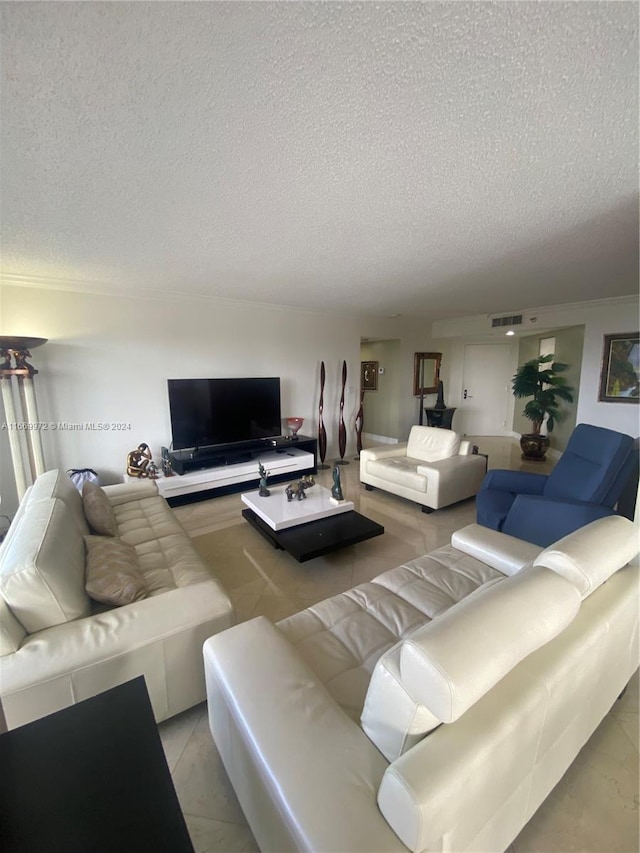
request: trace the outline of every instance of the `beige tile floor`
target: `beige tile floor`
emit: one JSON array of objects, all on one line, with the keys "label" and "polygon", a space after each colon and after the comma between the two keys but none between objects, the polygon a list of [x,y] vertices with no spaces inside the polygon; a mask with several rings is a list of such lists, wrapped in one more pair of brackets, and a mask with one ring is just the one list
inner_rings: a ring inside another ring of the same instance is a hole
[{"label": "beige tile floor", "polygon": [[[354,501],[357,510],[384,525],[385,535],[301,565],[284,552],[275,550],[242,520],[240,495],[232,495],[175,508],[175,512],[232,597],[240,621],[262,614],[275,621],[371,578],[386,569],[445,544],[455,530],[475,520],[474,499],[427,515],[408,501],[379,491],[367,492],[359,484],[358,463],[350,456],[350,464],[341,469],[345,496]],[[639,849],[638,817],[639,719],[637,672],[626,693],[615,705],[551,795],[509,848],[510,853],[615,853],[636,853]],[[160,733],[181,806],[197,853],[232,853],[258,850],[222,765],[208,728],[206,708],[203,704],[159,725]],[[521,468],[548,473],[552,463],[521,463],[518,443],[514,440],[482,437],[473,440],[489,458],[489,467]],[[331,471],[318,472],[317,483],[331,486]]]}]

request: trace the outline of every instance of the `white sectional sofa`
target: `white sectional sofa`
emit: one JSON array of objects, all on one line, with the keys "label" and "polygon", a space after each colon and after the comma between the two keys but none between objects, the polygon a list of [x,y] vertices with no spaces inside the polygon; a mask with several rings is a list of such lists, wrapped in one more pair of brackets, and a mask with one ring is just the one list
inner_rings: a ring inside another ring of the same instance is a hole
[{"label": "white sectional sofa", "polygon": [[234,624],[234,611],[230,599],[201,558],[151,480],[103,487],[115,516],[117,538],[134,547],[147,596],[120,607],[107,608],[93,604],[85,590],[85,536],[90,533],[81,496],[63,471],[51,470],[40,476],[25,496],[0,550],[0,697],[8,728],[13,728],[70,705],[137,676],[144,675],[156,719],[160,721],[204,700],[205,692],[201,647],[207,637]]},{"label": "white sectional sofa", "polygon": [[622,517],[600,519],[545,549],[473,524],[456,533],[448,545],[273,625],[264,618],[254,619],[211,637],[204,646],[210,728],[248,821],[262,851],[362,851],[500,852],[508,846],[554,787],[638,668],[638,601],[637,526]]},{"label": "white sectional sofa", "polygon": [[453,431],[416,425],[412,427],[407,442],[365,449],[360,452],[360,479],[367,489],[379,488],[420,504],[424,512],[430,512],[473,496],[478,493],[486,472],[486,457],[472,453],[472,444]]}]

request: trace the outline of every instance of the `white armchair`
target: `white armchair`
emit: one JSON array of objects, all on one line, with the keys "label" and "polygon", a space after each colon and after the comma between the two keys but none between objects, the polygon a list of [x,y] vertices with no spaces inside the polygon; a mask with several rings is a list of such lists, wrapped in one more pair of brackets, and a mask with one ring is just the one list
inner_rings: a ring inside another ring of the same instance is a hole
[{"label": "white armchair", "polygon": [[412,426],[407,443],[388,445],[362,450],[360,454],[360,479],[367,489],[379,488],[420,504],[423,511],[428,513],[473,496],[478,493],[486,471],[486,457],[472,454],[472,445],[453,431],[430,427]]}]

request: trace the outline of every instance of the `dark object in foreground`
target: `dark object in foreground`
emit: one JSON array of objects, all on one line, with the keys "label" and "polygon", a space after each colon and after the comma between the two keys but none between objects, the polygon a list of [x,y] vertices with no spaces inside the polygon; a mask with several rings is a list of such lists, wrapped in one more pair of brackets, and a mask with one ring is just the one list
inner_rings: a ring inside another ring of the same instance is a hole
[{"label": "dark object in foreground", "polygon": [[156,853],[194,853],[166,761],[144,679],[140,677],[57,712],[0,735],[0,849],[5,853],[132,853],[147,849]]}]

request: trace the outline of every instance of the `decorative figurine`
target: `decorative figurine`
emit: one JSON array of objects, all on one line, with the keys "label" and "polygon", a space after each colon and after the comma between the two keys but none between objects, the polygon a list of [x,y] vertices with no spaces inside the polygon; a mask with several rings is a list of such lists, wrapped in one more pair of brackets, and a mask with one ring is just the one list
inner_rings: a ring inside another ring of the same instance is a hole
[{"label": "decorative figurine", "polygon": [[443,382],[441,379],[438,383],[437,399],[434,408],[438,410],[446,410],[446,405],[444,399]]},{"label": "decorative figurine", "polygon": [[259,463],[260,484],[259,487],[259,496],[264,497],[270,496],[270,492],[267,486],[267,479],[269,474],[261,463]]},{"label": "decorative figurine", "polygon": [[8,371],[12,369],[11,360],[12,350],[3,347],[0,351],[0,356],[6,360],[0,365],[0,370]]},{"label": "decorative figurine", "polygon": [[301,487],[300,483],[294,484],[290,484],[286,487],[285,492],[287,496],[287,501],[290,502],[292,501],[294,497],[299,501],[306,499],[305,489]]},{"label": "decorative figurine", "polygon": [[130,452],[127,456],[127,475],[135,477],[148,477],[149,475],[147,468],[152,458],[152,455],[146,443],[141,443],[136,450]]},{"label": "decorative figurine", "polygon": [[298,500],[306,499],[306,490],[316,484],[312,475],[307,475],[295,483],[291,483],[286,487],[285,492],[287,496],[287,501],[291,502],[294,497]]},{"label": "decorative figurine", "polygon": [[16,364],[16,369],[22,370],[26,370],[30,372],[33,370],[32,366],[25,360],[32,357],[30,352],[27,348],[23,350],[18,350],[14,351],[15,362]]},{"label": "decorative figurine", "polygon": [[333,477],[333,486],[331,490],[331,495],[334,500],[339,501],[343,501],[344,499],[340,479],[340,469],[337,461],[334,465],[332,473]]},{"label": "decorative figurine", "polygon": [[160,475],[159,469],[152,459],[146,467],[147,475],[150,479],[158,479]]}]

